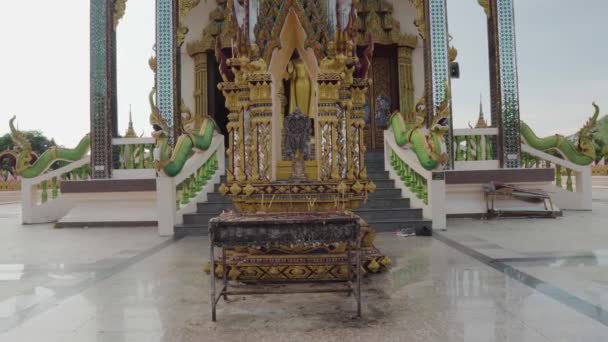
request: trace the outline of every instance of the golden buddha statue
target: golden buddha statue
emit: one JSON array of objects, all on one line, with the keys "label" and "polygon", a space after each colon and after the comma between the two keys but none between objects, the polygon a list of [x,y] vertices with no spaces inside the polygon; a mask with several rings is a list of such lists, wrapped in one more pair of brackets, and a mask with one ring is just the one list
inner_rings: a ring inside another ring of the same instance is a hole
[{"label": "golden buddha statue", "polygon": [[288,72],[290,76],[290,98],[289,113],[293,113],[298,108],[307,118],[311,112],[313,88],[305,66],[302,60],[299,58],[290,62],[288,66]]}]

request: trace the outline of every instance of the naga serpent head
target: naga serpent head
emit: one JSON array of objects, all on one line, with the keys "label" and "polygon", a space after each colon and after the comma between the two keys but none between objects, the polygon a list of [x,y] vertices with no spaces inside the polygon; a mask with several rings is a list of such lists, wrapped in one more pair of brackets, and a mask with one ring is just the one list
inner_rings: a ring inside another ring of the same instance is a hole
[{"label": "naga serpent head", "polygon": [[14,149],[17,154],[17,157],[15,170],[18,175],[21,171],[31,166],[32,158],[32,147],[30,142],[27,138],[24,133],[20,131],[14,126],[14,122],[17,116],[13,116],[9,121],[9,125],[11,132],[11,137],[13,141],[14,145]]},{"label": "naga serpent head", "polygon": [[149,95],[149,101],[151,109],[151,113],[149,119],[151,125],[152,125],[155,132],[163,131],[168,134],[169,128],[165,120],[162,116],[160,111],[156,105],[154,99],[154,95],[156,92],[156,88],[152,88],[152,89]]},{"label": "naga serpent head", "polygon": [[441,104],[437,109],[436,113],[434,114],[433,119],[430,125],[430,130],[434,132],[441,132],[443,133],[449,131],[449,118],[450,112],[451,94],[451,90],[446,80],[444,85],[445,91],[443,102]]},{"label": "naga serpent head", "polygon": [[578,138],[578,142],[577,146],[580,152],[594,159],[596,158],[596,153],[594,144],[593,140],[593,136],[597,130],[597,120],[599,116],[600,109],[594,101],[593,105],[595,109],[594,113],[590,119],[586,123],[577,134]]}]

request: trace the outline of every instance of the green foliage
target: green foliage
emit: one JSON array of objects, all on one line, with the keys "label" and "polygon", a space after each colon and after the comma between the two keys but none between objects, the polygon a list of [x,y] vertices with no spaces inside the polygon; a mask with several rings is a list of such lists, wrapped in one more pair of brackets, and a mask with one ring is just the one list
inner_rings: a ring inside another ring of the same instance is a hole
[{"label": "green foliage", "polygon": [[594,135],[594,141],[596,148],[597,161],[601,160],[602,158],[606,158],[608,161],[608,115],[607,115],[598,120],[597,129]]},{"label": "green foliage", "polygon": [[[28,131],[23,132],[32,145],[32,149],[36,154],[40,155],[50,147],[56,145],[54,139],[48,139],[42,132],[38,131]],[[0,137],[0,151],[2,151],[13,148],[13,142],[10,135],[8,133]]]}]

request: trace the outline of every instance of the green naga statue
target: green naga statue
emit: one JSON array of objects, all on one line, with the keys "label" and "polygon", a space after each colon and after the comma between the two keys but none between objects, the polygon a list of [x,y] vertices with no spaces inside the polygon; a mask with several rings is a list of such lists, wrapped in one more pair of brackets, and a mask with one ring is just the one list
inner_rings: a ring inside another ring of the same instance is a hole
[{"label": "green naga statue", "polygon": [[154,98],[155,88],[153,88],[149,96],[149,100],[151,108],[150,123],[153,127],[153,131],[152,135],[155,140],[154,162],[154,166],[157,171],[162,171],[168,176],[173,177],[179,174],[188,159],[192,154],[194,149],[203,150],[208,149],[211,144],[217,126],[212,119],[208,117],[204,118],[200,124],[183,134],[179,136],[173,149],[168,142],[168,133],[170,129],[155,103]]},{"label": "green naga statue", "polygon": [[595,111],[593,115],[579,131],[576,136],[576,143],[574,143],[567,138],[558,134],[540,139],[532,130],[529,126],[522,121],[521,124],[521,135],[522,143],[526,144],[535,149],[558,156],[575,164],[584,166],[589,165],[596,160],[595,144],[594,146],[593,136],[597,128],[598,117],[600,109],[594,102],[593,104]]},{"label": "green naga statue", "polygon": [[23,178],[33,178],[38,176],[50,168],[55,162],[60,161],[74,162],[85,157],[89,150],[90,146],[90,137],[88,133],[84,138],[83,137],[75,149],[69,149],[57,146],[52,146],[38,157],[34,163],[32,163],[32,146],[24,134],[14,127],[15,116],[9,122],[11,133],[11,137],[14,143],[14,148],[17,155],[15,169],[15,173]]},{"label": "green naga statue", "polygon": [[397,145],[403,147],[409,144],[412,150],[416,155],[422,167],[428,170],[434,170],[439,168],[446,164],[448,160],[447,150],[444,138],[444,134],[448,131],[449,110],[451,93],[449,87],[445,86],[446,91],[444,100],[433,117],[428,130],[426,129],[425,110],[424,106],[425,100],[424,96],[419,100],[414,109],[413,113],[409,114],[405,119],[399,112],[394,112],[390,119],[391,126]]}]

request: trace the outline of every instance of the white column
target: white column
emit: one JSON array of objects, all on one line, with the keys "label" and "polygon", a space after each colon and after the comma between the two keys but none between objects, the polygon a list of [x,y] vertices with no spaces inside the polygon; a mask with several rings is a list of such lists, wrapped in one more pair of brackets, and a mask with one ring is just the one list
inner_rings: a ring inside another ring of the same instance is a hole
[{"label": "white column", "polygon": [[174,227],[177,221],[176,206],[176,195],[174,179],[170,177],[161,176],[156,179],[157,212],[158,216],[158,232],[160,236],[174,236]]}]

